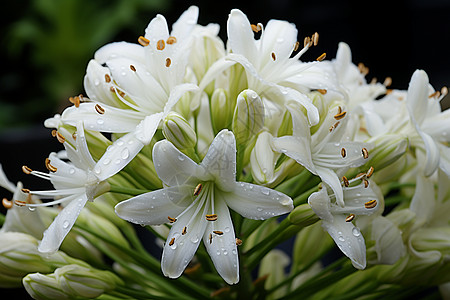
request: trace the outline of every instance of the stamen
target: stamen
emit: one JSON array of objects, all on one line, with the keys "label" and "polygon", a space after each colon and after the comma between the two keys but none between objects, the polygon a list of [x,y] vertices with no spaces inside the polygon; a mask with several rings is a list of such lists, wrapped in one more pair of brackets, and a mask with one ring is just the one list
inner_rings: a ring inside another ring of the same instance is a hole
[{"label": "stamen", "polygon": [[[393,91],[393,89],[387,89],[386,91],[386,95],[388,95],[392,93]],[[400,100],[400,99],[399,98],[399,100]]]},{"label": "stamen", "polygon": [[110,88],[110,91],[113,93],[115,93],[115,89],[112,85]]},{"label": "stamen", "polygon": [[312,44],[311,39],[310,37],[305,37],[304,42],[304,47],[311,47]]},{"label": "stamen", "polygon": [[28,175],[32,173],[30,172],[34,171],[30,168],[24,165],[23,167],[22,165],[22,171],[26,174]]},{"label": "stamen", "polygon": [[319,61],[323,61],[326,57],[326,53],[321,54],[316,60]]},{"label": "stamen", "polygon": [[350,185],[349,181],[346,176],[343,176],[342,179],[343,182],[345,187],[349,187],[349,183]]},{"label": "stamen", "polygon": [[319,39],[319,35],[316,31],[312,36],[313,45],[316,46],[317,46]]},{"label": "stamen", "polygon": [[337,122],[329,128],[329,130],[330,132],[337,128],[340,123],[339,121]]},{"label": "stamen", "polygon": [[273,61],[275,61],[276,60],[276,56],[274,52],[272,52],[271,55]]},{"label": "stamen", "polygon": [[166,67],[170,67],[171,63],[171,59],[170,58],[166,58],[166,62],[165,65]]},{"label": "stamen", "polygon": [[217,235],[223,235],[223,232],[222,231],[214,230],[213,233]]},{"label": "stamen", "polygon": [[75,141],[77,139],[77,135],[75,131],[72,135],[72,137]]},{"label": "stamen", "polygon": [[185,226],[182,231],[181,234],[184,235],[187,233],[187,227]]},{"label": "stamen", "polygon": [[157,42],[157,46],[156,48],[161,51],[164,50],[165,46],[165,42],[164,40],[160,40]]},{"label": "stamen", "polygon": [[177,219],[169,216],[168,215],[168,219],[170,223],[172,223],[176,222]]},{"label": "stamen", "polygon": [[294,52],[298,50],[299,48],[300,43],[297,41],[294,45],[294,49],[293,50]]},{"label": "stamen", "polygon": [[136,72],[136,69],[134,65],[130,65],[130,69],[134,72]]},{"label": "stamen", "polygon": [[445,96],[448,94],[448,88],[445,86],[444,85],[441,89],[441,93],[444,97]]},{"label": "stamen", "polygon": [[102,107],[98,104],[96,104],[95,107],[96,112],[100,114],[104,114],[105,112],[104,108]]},{"label": "stamen", "polygon": [[110,83],[111,81],[111,77],[107,74],[105,74],[105,81],[106,83]]},{"label": "stamen", "polygon": [[346,222],[350,222],[353,221],[354,217],[355,219],[355,215],[353,214],[351,214],[347,216],[345,220]]},{"label": "stamen", "polygon": [[440,94],[440,92],[439,91],[435,91],[435,92],[428,96],[428,98],[433,98],[434,97],[439,98]]},{"label": "stamen", "polygon": [[47,158],[45,160],[45,165],[47,169],[51,172],[56,172],[57,170],[57,168],[50,164],[50,160],[51,159]]},{"label": "stamen", "polygon": [[175,238],[174,237],[170,240],[169,245],[170,246],[172,246],[174,244]]},{"label": "stamen", "polygon": [[371,200],[369,201],[364,204],[366,209],[370,209],[376,207],[377,203],[377,200]]},{"label": "stamen", "polygon": [[198,196],[200,193],[203,187],[204,186],[200,183],[195,187],[193,195],[196,196]]},{"label": "stamen", "polygon": [[253,32],[258,33],[262,29],[260,24],[254,25],[255,24],[251,24],[252,31],[255,31]]},{"label": "stamen", "polygon": [[23,188],[20,190],[24,193],[30,193],[31,191],[29,189]]},{"label": "stamen", "polygon": [[239,246],[243,244],[241,243],[243,243],[241,239],[237,238],[234,240],[236,241],[236,245]]},{"label": "stamen", "polygon": [[74,105],[77,109],[80,105],[80,99],[77,95],[76,97],[69,97],[69,102],[73,104],[74,104]]},{"label": "stamen", "polygon": [[374,171],[374,169],[372,165],[367,172],[366,175],[367,178],[370,178],[372,175]]},{"label": "stamen", "polygon": [[2,203],[2,204],[4,208],[8,209],[12,208],[13,204],[14,203],[6,198],[3,198]]},{"label": "stamen", "polygon": [[210,232],[209,237],[209,243],[212,244],[212,240],[213,236]]},{"label": "stamen", "polygon": [[346,156],[346,149],[345,148],[341,148],[341,154],[342,158],[345,158]]},{"label": "stamen", "polygon": [[317,90],[320,94],[325,95],[327,92],[327,90],[325,89],[317,89]]},{"label": "stamen", "polygon": [[145,36],[140,36],[138,39],[138,43],[145,47],[146,45],[147,47],[150,43],[150,40],[144,37]]},{"label": "stamen", "polygon": [[392,83],[392,78],[390,77],[386,77],[383,83],[384,86],[389,87]]},{"label": "stamen", "polygon": [[367,149],[366,148],[362,148],[362,154],[364,159],[367,159],[369,157],[369,153]]},{"label": "stamen", "polygon": [[334,118],[337,120],[339,120],[345,117],[346,113],[346,111],[343,111],[339,113],[335,115],[334,114]]},{"label": "stamen", "polygon": [[54,128],[51,132],[52,137],[56,137],[57,133],[57,130],[55,129]]},{"label": "stamen", "polygon": [[217,214],[208,214],[205,216],[207,221],[216,221],[218,218]]},{"label": "stamen", "polygon": [[172,36],[169,36],[169,37],[166,41],[167,44],[171,45],[177,42],[177,41],[176,37]]},{"label": "stamen", "polygon": [[369,73],[369,68],[364,65],[363,63],[359,63],[358,66],[359,71],[365,76],[366,75]]},{"label": "stamen", "polygon": [[26,202],[25,201],[15,200],[14,199],[14,204],[18,206],[26,206]]},{"label": "stamen", "polygon": [[369,181],[365,178],[362,179],[362,180],[364,184],[364,186],[366,189],[369,185]]}]

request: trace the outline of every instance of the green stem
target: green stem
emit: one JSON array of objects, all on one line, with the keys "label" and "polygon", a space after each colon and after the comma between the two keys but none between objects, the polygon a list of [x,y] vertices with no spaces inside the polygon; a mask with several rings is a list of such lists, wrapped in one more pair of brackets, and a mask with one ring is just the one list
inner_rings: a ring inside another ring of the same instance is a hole
[{"label": "green stem", "polygon": [[149,192],[151,191],[147,190],[132,188],[121,186],[119,186],[111,184],[110,187],[110,192],[115,193],[123,194],[127,195],[136,196],[145,193]]},{"label": "green stem", "polygon": [[1,213],[0,214],[0,225],[3,226],[4,222],[5,222],[6,216]]},{"label": "green stem", "polygon": [[303,204],[307,202],[307,200],[312,193],[318,190],[318,188],[316,185],[306,191],[302,194],[298,196],[293,200],[294,204],[294,208],[295,207],[299,205]]},{"label": "green stem", "polygon": [[148,293],[144,291],[134,289],[123,286],[117,286],[114,291],[127,296],[130,297],[130,296],[136,299],[167,299],[167,297],[157,296],[153,294]]}]

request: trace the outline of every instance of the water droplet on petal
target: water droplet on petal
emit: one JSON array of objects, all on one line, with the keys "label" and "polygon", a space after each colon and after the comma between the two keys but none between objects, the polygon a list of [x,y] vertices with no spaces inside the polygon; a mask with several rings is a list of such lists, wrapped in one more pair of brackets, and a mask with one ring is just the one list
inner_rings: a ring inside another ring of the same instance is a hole
[{"label": "water droplet on petal", "polygon": [[97,165],[94,169],[94,171],[96,174],[100,174],[101,172],[101,168],[98,166]]},{"label": "water droplet on petal", "polygon": [[110,159],[106,158],[103,162],[104,165],[108,165],[111,161]]},{"label": "water droplet on petal", "polygon": [[122,159],[126,159],[128,158],[130,154],[128,148],[124,148],[121,153],[121,155]]},{"label": "water droplet on petal", "polygon": [[95,87],[96,86],[99,86],[100,82],[97,78],[94,82]]},{"label": "water droplet on petal", "polygon": [[218,256],[221,254],[220,250],[217,250],[216,253]]},{"label": "water droplet on petal", "polygon": [[361,234],[360,230],[358,228],[354,227],[352,230],[352,234],[356,237],[360,236]]},{"label": "water droplet on petal", "polygon": [[69,221],[65,220],[63,223],[63,228],[66,229],[69,227]]},{"label": "water droplet on petal", "polygon": [[237,250],[235,249],[233,249],[232,252],[232,254],[236,255],[237,254]]},{"label": "water droplet on petal", "polygon": [[225,233],[231,232],[229,231],[231,230],[230,227],[225,227],[224,230]]},{"label": "water droplet on petal", "polygon": [[74,174],[75,173],[75,169],[74,168],[70,168],[69,170],[69,174]]},{"label": "water droplet on petal", "polygon": [[185,159],[185,157],[184,156],[180,154],[179,156],[178,154],[178,158],[180,161],[184,161]]},{"label": "water droplet on petal", "polygon": [[292,202],[291,201],[289,198],[285,197],[283,197],[283,199],[282,197],[280,201],[279,201],[281,205],[288,205]]},{"label": "water droplet on petal", "polygon": [[225,249],[223,249],[223,254],[226,255],[228,254],[228,251]]},{"label": "water droplet on petal", "polygon": [[270,189],[268,188],[263,187],[261,190],[261,193],[265,195],[269,195],[270,193]]},{"label": "water droplet on petal", "polygon": [[28,207],[29,211],[35,211],[36,209],[36,207]]},{"label": "water droplet on petal", "polygon": [[174,243],[169,247],[174,250],[177,248],[177,244],[175,243]]},{"label": "water droplet on petal", "polygon": [[193,236],[192,236],[190,240],[191,240],[192,244],[193,242],[194,244],[199,242],[199,238],[195,235]]},{"label": "water droplet on petal", "polygon": [[340,235],[338,238],[339,241],[344,242],[345,240],[345,238],[344,237]]},{"label": "water droplet on petal", "polygon": [[257,211],[260,212],[264,209],[260,207],[257,207]]},{"label": "water droplet on petal", "polygon": [[97,124],[101,125],[104,124],[104,120],[102,118],[98,118],[100,119],[97,119]]}]

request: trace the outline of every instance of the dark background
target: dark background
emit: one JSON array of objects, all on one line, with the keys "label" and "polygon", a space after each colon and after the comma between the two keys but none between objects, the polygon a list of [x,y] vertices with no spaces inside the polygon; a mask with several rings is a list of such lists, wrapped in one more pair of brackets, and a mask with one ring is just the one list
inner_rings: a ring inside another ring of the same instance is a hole
[{"label": "dark background", "polygon": [[[297,24],[300,41],[317,31],[320,35],[319,45],[311,49],[301,58],[306,61],[313,60],[323,52],[327,52],[327,58],[334,58],[339,41],[347,42],[352,50],[354,63],[363,62],[369,69],[368,80],[375,77],[382,82],[387,75],[393,78],[392,88],[407,89],[409,80],[415,69],[423,69],[429,74],[430,81],[436,90],[450,84],[450,60],[449,56],[450,26],[450,0],[358,1],[335,1],[331,0],[311,1],[278,0],[256,1],[219,1],[97,0],[21,0],[8,2],[2,9],[2,25],[0,29],[0,55],[2,62],[0,69],[0,161],[12,182],[22,180],[28,188],[42,187],[43,182],[33,180],[22,173],[20,167],[25,164],[34,169],[44,170],[44,160],[50,152],[60,150],[61,146],[50,135],[50,131],[43,127],[42,122],[68,105],[67,97],[84,93],[82,85],[85,68],[96,49],[109,42],[118,41],[136,42],[138,36],[143,34],[148,22],[158,13],[164,14],[170,26],[189,5],[194,4],[200,7],[199,24],[218,23],[221,27],[221,38],[226,39],[226,22],[231,8],[239,8],[246,13],[251,23],[266,23],[271,19],[281,19]],[[0,197],[11,197],[4,190]],[[444,102],[448,105],[449,97]]]}]

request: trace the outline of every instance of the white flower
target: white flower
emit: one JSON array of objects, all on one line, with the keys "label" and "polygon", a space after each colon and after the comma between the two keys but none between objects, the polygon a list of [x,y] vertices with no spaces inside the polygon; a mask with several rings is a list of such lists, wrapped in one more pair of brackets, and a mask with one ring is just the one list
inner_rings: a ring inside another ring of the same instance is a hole
[{"label": "white flower", "polygon": [[193,6],[184,12],[174,26],[170,35],[166,20],[162,15],[158,15],[149,23],[144,37],[139,38],[141,45],[122,42],[109,44],[98,50],[95,54],[95,60],[90,61],[85,79],[85,89],[91,101],[79,103],[65,110],[61,116],[62,122],[74,126],[82,119],[86,129],[104,132],[117,133],[128,133],[116,141],[102,159],[98,166],[101,178],[105,174],[115,174],[131,161],[139,152],[143,146],[149,144],[161,122],[173,108],[179,99],[188,91],[193,91],[198,88],[193,84],[183,82],[190,51],[191,33],[196,25],[198,14],[198,8]]},{"label": "white flower", "polygon": [[234,230],[228,207],[247,218],[256,219],[264,219],[286,213],[293,209],[293,202],[288,196],[265,187],[243,182],[236,182],[236,143],[233,133],[227,130],[222,130],[215,138],[202,162],[198,164],[182,153],[166,140],[156,143],[153,149],[153,157],[157,174],[167,188],[140,195],[120,203],[116,207],[116,213],[122,218],[134,223],[149,225],[158,225],[169,221],[173,224],[164,247],[161,264],[163,273],[170,278],[175,278],[180,276],[194,255],[202,238],[205,246],[218,272],[228,284],[236,284],[239,280],[239,265]]},{"label": "white flower", "polygon": [[366,248],[364,239],[359,228],[351,222],[360,216],[371,215],[383,208],[383,198],[374,183],[371,181],[367,188],[363,184],[343,188],[344,206],[338,205],[336,195],[328,192],[326,184],[319,192],[314,193],[309,197],[308,202],[313,210],[322,220],[322,226],[328,232],[342,252],[351,259],[353,266],[359,269],[364,269],[366,266]]},{"label": "white flower", "polygon": [[349,141],[344,138],[346,127],[347,118],[345,116],[346,113],[341,106],[330,107],[325,119],[316,132],[311,135],[310,130],[303,113],[298,107],[286,106],[292,115],[293,129],[293,135],[273,139],[274,148],[278,151],[292,158],[302,165],[312,173],[318,176],[331,187],[336,196],[337,203],[342,206],[344,205],[341,181],[338,175],[342,175],[348,168],[362,165],[368,157],[368,146],[364,143]]},{"label": "white flower", "polygon": [[45,232],[42,240],[39,246],[39,251],[44,252],[53,252],[57,250],[65,237],[70,231],[82,209],[88,200],[93,201],[94,197],[105,192],[109,189],[109,185],[106,181],[102,181],[97,175],[97,165],[93,159],[87,147],[86,140],[82,123],[77,125],[76,139],[71,141],[74,145],[69,144],[67,140],[64,144],[70,162],[63,161],[56,153],[51,153],[46,163],[49,173],[29,170],[27,172],[38,177],[45,179],[50,180],[56,190],[40,191],[30,191],[31,194],[38,196],[42,199],[51,198],[56,200],[44,203],[29,203],[21,202],[20,205],[24,205],[30,208],[44,206],[48,206],[60,204],[64,207]]}]

